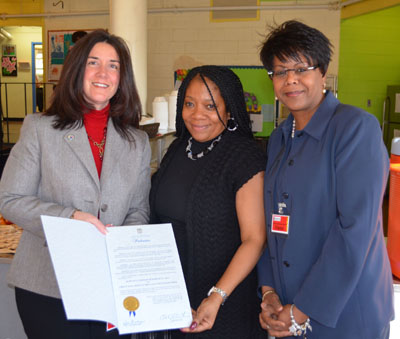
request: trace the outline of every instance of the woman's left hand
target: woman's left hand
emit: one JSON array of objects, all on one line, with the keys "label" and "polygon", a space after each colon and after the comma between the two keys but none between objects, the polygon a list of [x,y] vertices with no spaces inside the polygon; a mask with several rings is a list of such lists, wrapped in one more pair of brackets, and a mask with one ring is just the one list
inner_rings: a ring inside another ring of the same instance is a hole
[{"label": "woman's left hand", "polygon": [[204,299],[198,308],[196,312],[193,312],[193,319],[192,323],[190,327],[181,329],[182,332],[189,333],[196,333],[211,329],[213,326],[219,309],[222,302],[222,299],[220,295],[216,293],[212,293],[210,296]]},{"label": "woman's left hand", "polygon": [[[289,327],[293,324],[291,324],[290,312],[291,304],[288,304],[283,307],[283,309],[279,314],[278,320],[284,322],[286,325],[287,330],[280,331],[276,331],[272,329],[270,330],[269,331],[269,335],[277,338],[282,337],[292,336],[294,334],[289,331]],[[308,319],[307,315],[305,314],[301,311],[295,306],[294,305],[293,311],[293,315],[297,323],[301,325],[302,324]]]}]

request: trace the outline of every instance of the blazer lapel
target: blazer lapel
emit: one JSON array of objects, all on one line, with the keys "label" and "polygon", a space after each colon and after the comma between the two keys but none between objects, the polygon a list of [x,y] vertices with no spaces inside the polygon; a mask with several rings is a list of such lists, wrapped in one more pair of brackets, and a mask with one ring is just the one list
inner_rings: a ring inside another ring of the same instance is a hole
[{"label": "blazer lapel", "polygon": [[100,184],[98,175],[92,152],[89,143],[86,131],[84,127],[77,129],[71,129],[64,135],[64,139],[88,171],[93,180],[96,184],[100,190]]},{"label": "blazer lapel", "polygon": [[129,147],[128,142],[123,139],[118,133],[115,128],[111,118],[110,118],[108,122],[107,131],[105,150],[101,174],[100,183],[106,182],[106,181],[111,175],[115,167],[118,163],[120,158],[125,154],[127,147]]}]

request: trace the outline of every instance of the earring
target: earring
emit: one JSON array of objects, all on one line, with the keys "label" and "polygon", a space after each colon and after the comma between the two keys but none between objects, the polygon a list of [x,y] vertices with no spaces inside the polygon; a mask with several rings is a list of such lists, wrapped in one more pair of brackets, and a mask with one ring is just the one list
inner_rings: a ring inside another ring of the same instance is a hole
[{"label": "earring", "polygon": [[236,123],[234,118],[232,117],[228,119],[227,124],[227,130],[231,132],[235,131],[238,127],[238,124]]},{"label": "earring", "polygon": [[326,87],[325,89],[326,85],[324,82],[322,93],[325,94],[327,90],[326,91]]}]

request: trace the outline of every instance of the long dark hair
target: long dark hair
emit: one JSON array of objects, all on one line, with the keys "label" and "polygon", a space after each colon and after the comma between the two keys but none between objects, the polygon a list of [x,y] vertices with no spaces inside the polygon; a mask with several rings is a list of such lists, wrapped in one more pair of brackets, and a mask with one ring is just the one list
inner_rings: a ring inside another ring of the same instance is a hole
[{"label": "long dark hair", "polygon": [[233,71],[226,67],[222,66],[207,65],[205,66],[201,66],[191,69],[183,81],[178,91],[177,104],[176,127],[176,136],[183,138],[189,135],[189,133],[184,123],[182,116],[182,112],[187,88],[194,77],[199,76],[207,78],[216,84],[225,103],[226,111],[230,113],[230,117],[234,119],[238,126],[236,131],[232,133],[238,133],[248,137],[253,138],[253,134],[251,130],[251,124],[249,116],[247,112],[243,89],[242,85],[239,78]]},{"label": "long dark hair", "polygon": [[300,61],[300,57],[302,54],[310,65],[314,64],[319,66],[322,75],[325,75],[332,55],[332,45],[327,37],[323,33],[316,29],[308,26],[298,21],[291,20],[285,22],[279,26],[270,26],[270,32],[266,37],[261,47],[260,58],[265,68],[269,71],[273,71],[273,60],[275,56],[282,61],[289,59]]},{"label": "long dark hair", "polygon": [[142,113],[142,109],[133,74],[133,71],[129,49],[126,44],[121,38],[111,34],[104,30],[96,30],[79,40],[68,53],[61,73],[60,80],[55,89],[50,107],[44,115],[57,116],[53,128],[60,129],[83,126],[83,115],[85,110],[92,109],[94,107],[85,100],[83,90],[83,79],[87,61],[90,52],[95,45],[100,42],[104,42],[112,46],[116,51],[119,57],[120,65],[120,80],[118,89],[114,96],[110,99],[110,110],[109,115],[116,129],[121,136],[129,140],[133,140],[130,130],[130,127],[138,128]]}]

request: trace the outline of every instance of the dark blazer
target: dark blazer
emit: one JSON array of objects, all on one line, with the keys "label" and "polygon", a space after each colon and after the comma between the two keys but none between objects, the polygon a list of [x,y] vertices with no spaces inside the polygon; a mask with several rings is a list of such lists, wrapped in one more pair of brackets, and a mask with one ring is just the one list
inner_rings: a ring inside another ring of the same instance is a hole
[{"label": "dark blazer", "polygon": [[[260,285],[274,286],[284,304],[294,304],[311,318],[312,332],[307,334],[308,338],[339,339],[375,339],[380,337],[381,332],[393,317],[393,282],[383,235],[381,206],[388,173],[388,155],[383,142],[379,124],[374,116],[356,107],[342,104],[329,92],[305,128],[291,139],[292,115],[274,131],[269,140],[267,169],[265,177],[265,206],[268,235],[268,247],[258,265]],[[283,214],[290,215],[289,236],[271,233],[271,215],[279,212],[278,203],[284,203]]]},{"label": "dark blazer", "polygon": [[101,176],[99,180],[85,128],[59,130],[52,127],[54,118],[38,114],[26,116],[22,127],[20,139],[12,150],[4,170],[0,184],[0,213],[24,229],[16,254],[13,259],[8,278],[9,284],[40,294],[61,298],[44,236],[40,215],[47,215],[69,218],[76,208],[99,217],[103,224],[126,225],[147,223],[149,214],[148,195],[150,187],[150,162],[151,152],[147,135],[140,130],[133,130],[134,143],[130,143],[118,134],[110,118],[108,123],[106,144]]}]

